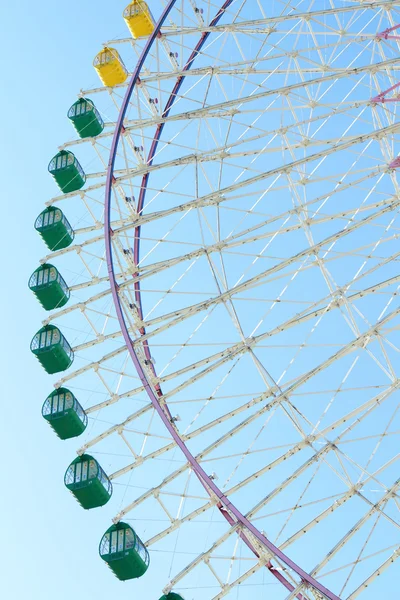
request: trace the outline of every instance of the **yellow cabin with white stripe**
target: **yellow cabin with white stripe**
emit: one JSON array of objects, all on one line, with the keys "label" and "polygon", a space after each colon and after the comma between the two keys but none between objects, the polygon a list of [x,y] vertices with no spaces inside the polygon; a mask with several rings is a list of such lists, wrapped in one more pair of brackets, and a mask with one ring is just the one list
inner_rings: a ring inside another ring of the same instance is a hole
[{"label": "yellow cabin with white stripe", "polygon": [[148,37],[155,29],[154,21],[147,3],[142,0],[134,0],[124,9],[123,16],[125,21],[134,39],[142,37]]},{"label": "yellow cabin with white stripe", "polygon": [[108,87],[112,87],[125,82],[128,76],[128,72],[118,52],[113,48],[109,47],[105,47],[102,51],[97,54],[94,60],[93,65],[99,76],[103,84]]}]

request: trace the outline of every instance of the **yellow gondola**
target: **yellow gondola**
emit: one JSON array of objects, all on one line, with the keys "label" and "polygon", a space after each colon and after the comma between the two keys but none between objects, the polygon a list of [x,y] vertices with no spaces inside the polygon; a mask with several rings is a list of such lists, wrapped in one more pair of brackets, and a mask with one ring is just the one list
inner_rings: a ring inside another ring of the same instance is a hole
[{"label": "yellow gondola", "polygon": [[113,48],[109,47],[105,47],[102,51],[97,54],[94,60],[93,65],[97,72],[103,84],[108,87],[113,87],[116,85],[124,83],[128,76],[128,72],[118,52]]},{"label": "yellow gondola", "polygon": [[133,38],[147,37],[153,32],[155,27],[153,18],[146,2],[142,0],[133,0],[125,9],[123,13],[124,19],[130,31]]}]

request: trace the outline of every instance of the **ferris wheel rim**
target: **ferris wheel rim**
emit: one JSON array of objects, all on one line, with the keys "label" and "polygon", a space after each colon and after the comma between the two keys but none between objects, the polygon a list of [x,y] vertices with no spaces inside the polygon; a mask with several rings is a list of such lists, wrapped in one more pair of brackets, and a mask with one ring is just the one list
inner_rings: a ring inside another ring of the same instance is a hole
[{"label": "ferris wheel rim", "polygon": [[[141,53],[126,89],[114,130],[106,173],[104,204],[104,233],[107,271],[109,278],[111,294],[122,335],[131,359],[150,401],[173,440],[193,468],[194,472],[210,498],[214,495],[218,500],[217,507],[231,526],[238,523],[274,556],[278,558],[301,578],[296,588],[274,567],[269,559],[265,562],[265,566],[284,587],[290,591],[290,598],[306,599],[300,590],[305,582],[329,600],[340,600],[340,598],[307,573],[269,540],[266,535],[257,529],[224,494],[204,470],[182,440],[168,415],[169,409],[166,403],[164,411],[148,379],[145,371],[136,353],[127,327],[118,292],[119,288],[116,278],[114,267],[112,244],[113,231],[111,227],[111,201],[115,162],[120,137],[124,130],[123,122],[134,88],[140,79],[139,74],[154,42],[160,36],[161,28],[177,0],[169,0],[146,43]],[[183,70],[189,70],[204,43],[212,31],[204,31]],[[186,75],[179,75],[162,114],[167,115],[172,105]],[[146,163],[151,165],[165,122],[161,122],[157,127]],[[136,264],[138,264],[140,245],[140,224],[135,230],[134,255]],[[217,23],[233,0],[226,0],[211,22],[212,26]],[[242,531],[237,533],[254,554],[259,558],[256,548]],[[142,185],[138,205],[138,212],[142,211],[147,185]],[[136,299],[141,310],[140,280],[137,280],[134,285]],[[152,358],[147,340],[143,345],[146,358]],[[143,177],[142,181],[147,183],[151,172],[147,172]],[[229,511],[236,517],[237,523],[232,519]],[[154,373],[154,365],[150,363]]]}]

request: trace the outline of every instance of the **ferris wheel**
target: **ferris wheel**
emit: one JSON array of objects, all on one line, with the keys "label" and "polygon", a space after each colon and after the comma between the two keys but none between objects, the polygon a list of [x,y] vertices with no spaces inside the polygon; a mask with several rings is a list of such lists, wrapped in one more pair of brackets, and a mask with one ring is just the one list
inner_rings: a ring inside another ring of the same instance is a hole
[{"label": "ferris wheel", "polygon": [[400,6],[392,0],[363,1],[171,0],[148,5],[139,0],[124,9],[128,37],[105,42],[93,61],[102,86],[83,90],[67,112],[77,136],[62,145],[48,167],[62,193],[49,200],[34,225],[49,250],[28,284],[48,313],[30,348],[48,373],[58,375],[41,413],[62,440],[79,437],[77,457],[66,457],[65,484],[85,510],[113,503],[116,518],[100,532],[99,555],[121,581],[150,576],[154,569],[163,600],[239,598],[286,600],[345,600],[391,597],[399,571],[400,542],[399,447],[400,424],[399,177]]}]

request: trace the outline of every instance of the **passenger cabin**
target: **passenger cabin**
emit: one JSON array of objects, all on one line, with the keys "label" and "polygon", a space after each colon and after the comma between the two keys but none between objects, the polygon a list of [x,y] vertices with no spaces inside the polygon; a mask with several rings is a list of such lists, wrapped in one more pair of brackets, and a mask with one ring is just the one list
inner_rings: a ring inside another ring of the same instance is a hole
[{"label": "passenger cabin", "polygon": [[133,38],[147,37],[152,34],[155,28],[154,21],[149,8],[146,2],[142,0],[133,0],[125,9],[123,13],[123,17],[128,27]]},{"label": "passenger cabin", "polygon": [[178,594],[173,592],[169,592],[169,593],[164,595],[159,599],[162,600],[184,600],[182,596]]},{"label": "passenger cabin", "polygon": [[93,65],[99,76],[103,84],[107,87],[112,87],[125,82],[128,76],[128,72],[118,52],[113,48],[109,47],[105,47],[102,51],[97,54],[94,60]]},{"label": "passenger cabin", "polygon": [[65,388],[61,387],[51,393],[44,402],[42,409],[42,415],[50,425],[60,439],[65,440],[78,436],[85,431],[88,422],[88,418],[84,410],[71,391]]},{"label": "passenger cabin", "polygon": [[133,529],[126,523],[120,522],[111,526],[106,532],[101,540],[99,550],[100,556],[108,565],[118,579],[123,581],[140,577],[147,571],[150,561],[149,553],[143,543]]},{"label": "passenger cabin", "polygon": [[68,112],[68,117],[73,124],[80,138],[94,137],[100,134],[104,128],[104,122],[93,102],[88,98],[79,98],[70,108]]},{"label": "passenger cabin", "polygon": [[64,306],[68,301],[70,297],[70,293],[69,288],[57,269],[52,264],[43,264],[33,272],[29,280],[29,287],[35,295],[45,310],[50,310]]},{"label": "passenger cabin", "polygon": [[84,509],[90,509],[105,505],[111,497],[112,493],[112,486],[111,482],[97,461],[90,455],[83,454],[82,456],[78,456],[71,464],[66,471],[64,481],[66,486],[72,493]]},{"label": "passenger cabin", "polygon": [[35,229],[38,231],[48,248],[53,251],[62,249],[68,247],[72,242],[74,238],[74,232],[66,217],[60,209],[51,206],[42,211],[35,221]]},{"label": "passenger cabin", "polygon": [[38,359],[47,373],[52,374],[59,372],[64,371],[70,367],[74,358],[74,354],[69,344],[58,328],[52,325],[46,325],[36,333],[31,342],[31,351]]},{"label": "passenger cabin", "polygon": [[68,193],[76,191],[82,188],[86,180],[86,176],[79,162],[73,153],[65,150],[62,150],[52,158],[49,164],[48,169],[54,178],[60,189],[64,193]]}]

